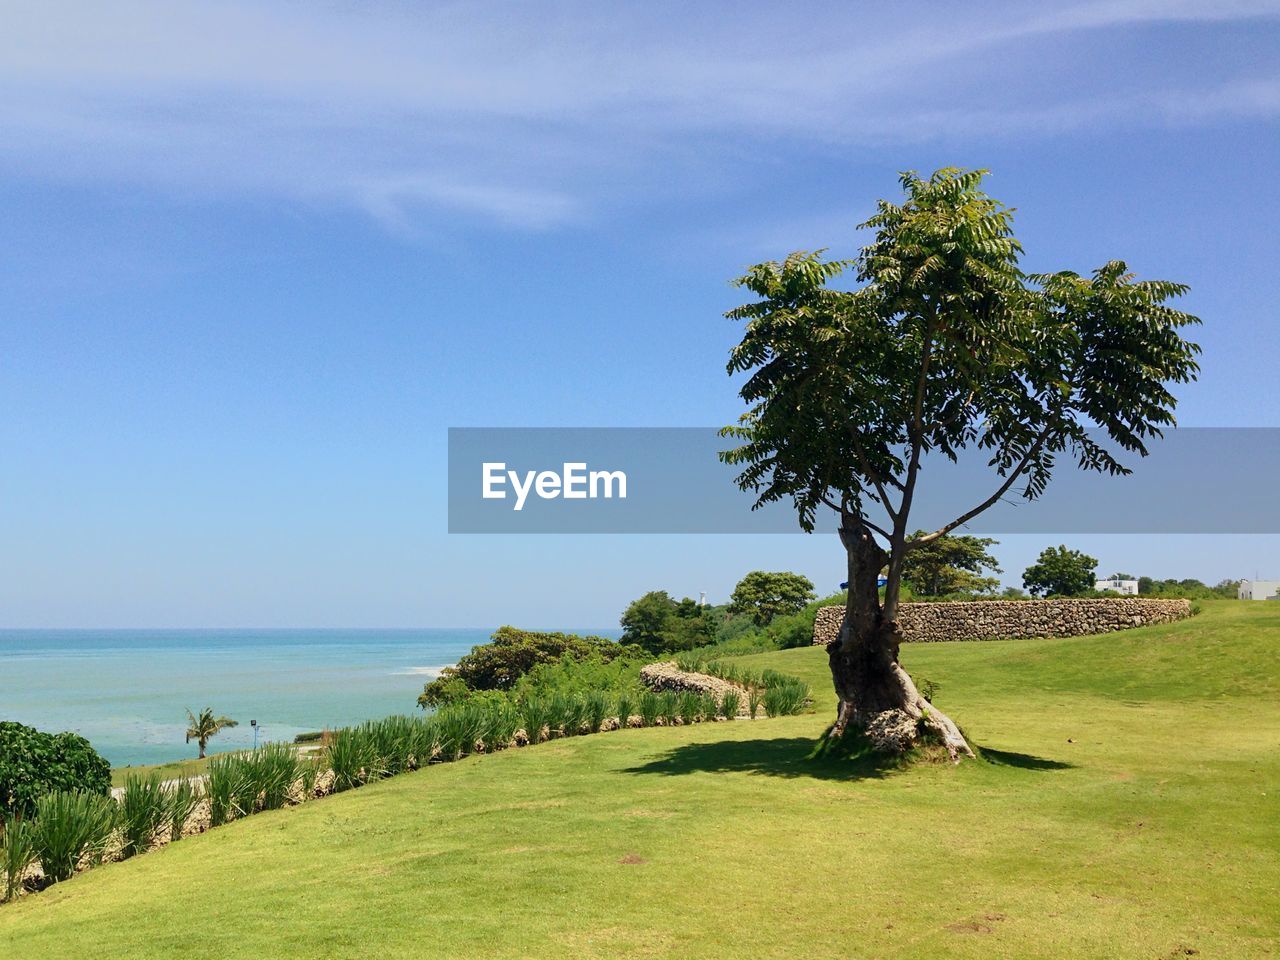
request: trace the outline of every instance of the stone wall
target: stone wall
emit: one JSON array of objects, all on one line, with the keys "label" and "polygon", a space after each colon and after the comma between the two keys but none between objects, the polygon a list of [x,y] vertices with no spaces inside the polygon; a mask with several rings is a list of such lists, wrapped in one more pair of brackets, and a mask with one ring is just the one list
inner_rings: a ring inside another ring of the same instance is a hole
[{"label": "stone wall", "polygon": [[[1183,599],[1156,599],[1125,597],[1117,598],[903,603],[899,609],[899,624],[905,642],[917,642],[1079,636],[1176,621],[1191,615],[1190,601]],[[815,622],[813,643],[826,644],[837,637],[845,611],[841,605],[819,608]]]}]

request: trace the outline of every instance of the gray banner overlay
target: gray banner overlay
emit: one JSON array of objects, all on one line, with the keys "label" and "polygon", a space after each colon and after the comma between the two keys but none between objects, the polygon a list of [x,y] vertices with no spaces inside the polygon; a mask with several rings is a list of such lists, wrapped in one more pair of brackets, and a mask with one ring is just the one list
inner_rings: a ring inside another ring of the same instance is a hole
[{"label": "gray banner overlay", "polygon": [[[753,498],[734,484],[735,469],[719,462],[717,453],[733,445],[713,428],[450,428],[448,438],[448,512],[450,533],[800,533],[794,509],[787,502],[752,511]],[[1148,458],[1126,455],[1119,459],[1133,470],[1129,476],[1113,477],[1080,471],[1069,457],[1063,456],[1048,491],[1036,501],[1023,500],[1019,483],[1001,501],[962,528],[970,533],[1280,533],[1280,428],[1182,428],[1152,442]],[[912,529],[934,529],[986,499],[1001,483],[979,451],[953,464],[940,457],[925,458],[911,516]],[[818,530],[835,530],[835,513],[819,514]],[[881,518],[872,503],[872,520]]]}]

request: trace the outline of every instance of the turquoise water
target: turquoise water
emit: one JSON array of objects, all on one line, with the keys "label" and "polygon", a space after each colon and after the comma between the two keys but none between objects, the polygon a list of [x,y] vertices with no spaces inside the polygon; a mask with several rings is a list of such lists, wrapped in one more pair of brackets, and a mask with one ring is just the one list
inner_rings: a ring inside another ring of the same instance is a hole
[{"label": "turquoise water", "polygon": [[[298,733],[349,724],[396,713],[412,713],[424,683],[490,635],[488,629],[334,630],[0,630],[0,719],[14,720],[48,731],[72,730],[84,736],[114,765],[156,763],[196,755],[195,746],[183,743],[187,708],[197,711],[206,706],[241,722],[211,741],[211,749],[224,750],[252,745],[255,734],[248,721],[257,719],[261,740],[291,740]],[[592,630],[587,632],[617,637],[617,631]]]}]

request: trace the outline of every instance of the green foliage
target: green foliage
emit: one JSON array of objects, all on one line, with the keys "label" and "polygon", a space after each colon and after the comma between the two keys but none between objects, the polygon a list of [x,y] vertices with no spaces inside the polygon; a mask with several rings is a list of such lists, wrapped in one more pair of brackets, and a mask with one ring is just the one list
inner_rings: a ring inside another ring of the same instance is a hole
[{"label": "green foliage", "polygon": [[608,694],[602,690],[595,690],[586,694],[584,699],[586,720],[587,727],[591,733],[599,733],[605,720],[608,716],[611,702]]},{"label": "green foliage", "polygon": [[754,624],[759,627],[767,626],[778,616],[797,613],[814,597],[813,584],[809,579],[796,573],[782,572],[752,571],[740,580],[733,591],[729,608],[729,613],[749,616]]},{"label": "green foliage", "polygon": [[736,717],[739,711],[741,704],[741,694],[734,690],[730,690],[723,693],[720,703],[720,711],[727,718],[732,719]]},{"label": "green foliage", "polygon": [[702,716],[704,708],[704,702],[701,694],[693,691],[683,691],[678,696],[676,710],[676,714],[683,723],[688,724],[694,723]]},{"label": "green foliage", "polygon": [[116,826],[118,807],[112,797],[80,791],[65,791],[57,790],[40,796],[37,800],[31,835],[32,846],[47,880],[60,882],[70,878],[82,862],[93,864],[100,862]]},{"label": "green foliage", "polygon": [[252,811],[252,806],[247,796],[248,786],[243,764],[236,754],[224,754],[213,757],[210,761],[207,770],[206,790],[210,805],[211,826],[216,827]]},{"label": "green foliage", "polygon": [[238,725],[238,721],[225,716],[215,716],[210,708],[206,707],[197,715],[187,708],[188,726],[186,733],[186,742],[196,741],[198,745],[198,757],[205,758],[208,741],[223,729],[234,727]]},{"label": "green foliage", "polygon": [[635,702],[632,695],[629,691],[624,691],[617,696],[617,698],[614,709],[615,714],[620,728],[624,729],[628,726],[630,718],[635,712]]},{"label": "green foliage", "polygon": [[[1085,278],[1071,271],[1030,276],[1020,269],[1021,246],[1013,233],[1012,211],[981,190],[985,171],[945,168],[926,178],[902,174],[903,202],[882,201],[864,226],[875,233],[856,261],[826,261],[820,253],[794,252],[783,261],[756,264],[736,282],[757,298],[727,314],[745,325],[742,339],[730,354],[728,373],[746,378],[739,393],[747,408],[736,424],[721,431],[739,444],[720,456],[739,469],[737,485],[755,495],[755,506],[791,501],[803,530],[814,530],[819,509],[838,512],[846,546],[861,573],[852,595],[867,615],[876,607],[875,577],[887,566],[885,605],[896,608],[907,555],[966,522],[1015,490],[1028,500],[1041,496],[1060,462],[1113,475],[1129,472],[1119,457],[1147,454],[1146,442],[1174,424],[1175,399],[1167,385],[1195,379],[1199,348],[1180,334],[1198,319],[1167,305],[1188,290],[1179,283],[1137,280],[1120,260],[1107,263]],[[957,504],[950,521],[924,537],[906,538],[924,453],[955,460],[966,449],[978,449],[997,477],[986,500]],[[830,284],[852,267],[861,286],[839,291]],[[1107,443],[1088,432],[1097,426]]]},{"label": "green foliage", "polygon": [[[988,548],[999,542],[991,538],[963,535],[944,535],[910,550],[903,561],[902,576],[917,596],[935,597],[991,593],[1000,583],[997,578],[984,576],[984,571],[1002,572]],[[918,530],[912,536],[912,540],[926,536],[926,531]]]},{"label": "green foliage", "polygon": [[645,691],[638,700],[636,710],[641,719],[643,726],[651,727],[657,724],[662,712],[662,700],[657,692]]},{"label": "green foliage", "polygon": [[637,689],[640,669],[648,658],[617,657],[607,660],[596,653],[584,658],[566,657],[558,661],[537,665],[517,682],[511,693],[517,700],[533,696],[548,696],[558,693],[584,696],[593,691],[615,694],[620,691]]},{"label": "green foliage", "polygon": [[1139,595],[1164,598],[1212,599],[1223,598],[1236,599],[1241,581],[1225,579],[1210,587],[1198,579],[1188,578],[1180,580],[1174,579],[1159,579],[1144,576],[1136,578],[1129,577],[1125,579],[1137,579]]},{"label": "green foliage", "polygon": [[551,697],[532,696],[520,702],[519,709],[522,724],[529,742],[535,744],[544,739],[544,733],[549,736],[550,728],[553,718]]},{"label": "green foliage", "polygon": [[1024,571],[1023,584],[1034,596],[1080,596],[1092,590],[1095,582],[1095,571],[1098,561],[1082,552],[1068,549],[1064,544],[1043,550],[1036,562]]},{"label": "green foliage", "polygon": [[757,719],[760,708],[763,702],[763,690],[758,686],[754,684],[748,687],[748,709],[750,718],[753,720]]},{"label": "green foliage", "polygon": [[[203,795],[199,782],[182,777],[169,787],[166,794],[167,808],[165,818],[169,821],[171,841],[181,840],[186,824],[198,805]],[[312,770],[316,769],[312,764]]]},{"label": "green foliage", "polygon": [[256,809],[268,810],[282,808],[289,799],[294,786],[301,774],[301,762],[296,751],[291,745],[282,743],[268,743],[252,751],[236,755],[236,759],[242,766],[245,789],[243,806],[246,812],[252,812]]},{"label": "green foliage", "polygon": [[0,835],[0,868],[3,872],[5,881],[3,900],[13,900],[21,893],[26,871],[35,862],[37,855],[34,844],[34,835],[31,822],[11,815],[4,818],[0,825],[4,829]]},{"label": "green foliage", "polygon": [[56,790],[87,792],[100,795],[109,794],[111,784],[110,766],[84,738],[69,732],[54,734],[46,733],[13,721],[0,721],[0,814],[26,816],[34,813],[36,801],[42,795]]},{"label": "green foliage", "polygon": [[120,803],[119,820],[123,839],[121,853],[124,859],[149,850],[169,815],[170,803],[162,782],[161,774],[154,773],[144,776],[132,774],[127,777]]},{"label": "green foliage", "polygon": [[665,725],[673,725],[680,716],[680,703],[678,694],[673,691],[665,691],[658,694],[658,708],[659,716]]},{"label": "green foliage", "polygon": [[636,646],[653,655],[692,648],[710,643],[715,635],[718,624],[716,617],[706,615],[706,609],[689,598],[676,602],[664,591],[651,591],[630,604],[619,619],[623,630],[622,643]]},{"label": "green foliage", "polygon": [[421,707],[436,706],[464,698],[469,691],[511,690],[521,678],[539,664],[552,663],[568,657],[583,661],[595,655],[606,662],[618,657],[639,657],[639,651],[601,637],[519,630],[510,626],[503,626],[493,634],[489,643],[476,646],[453,667],[446,668],[438,678],[425,685],[424,690],[418,701]]},{"label": "green foliage", "polygon": [[769,716],[780,716],[797,714],[803,709],[806,699],[806,688],[801,684],[785,684],[766,687],[763,697],[763,705],[766,712]]}]

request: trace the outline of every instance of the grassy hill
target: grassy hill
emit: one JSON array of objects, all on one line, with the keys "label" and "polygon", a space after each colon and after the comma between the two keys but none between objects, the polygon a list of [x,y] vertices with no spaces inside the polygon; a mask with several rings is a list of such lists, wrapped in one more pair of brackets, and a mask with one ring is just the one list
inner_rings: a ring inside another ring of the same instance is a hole
[{"label": "grassy hill", "polygon": [[903,650],[908,669],[941,685],[937,700],[987,752],[984,762],[893,770],[803,759],[833,710],[821,650],[761,654],[759,664],[802,675],[821,693],[816,715],[601,734],[434,767],[290,810],[266,813],[123,863],[109,865],[0,909],[0,956],[17,958],[486,957],[860,958],[983,957],[1157,958],[1275,956],[1280,918],[1280,604],[1223,601],[1189,622],[1091,638],[909,646]]}]

